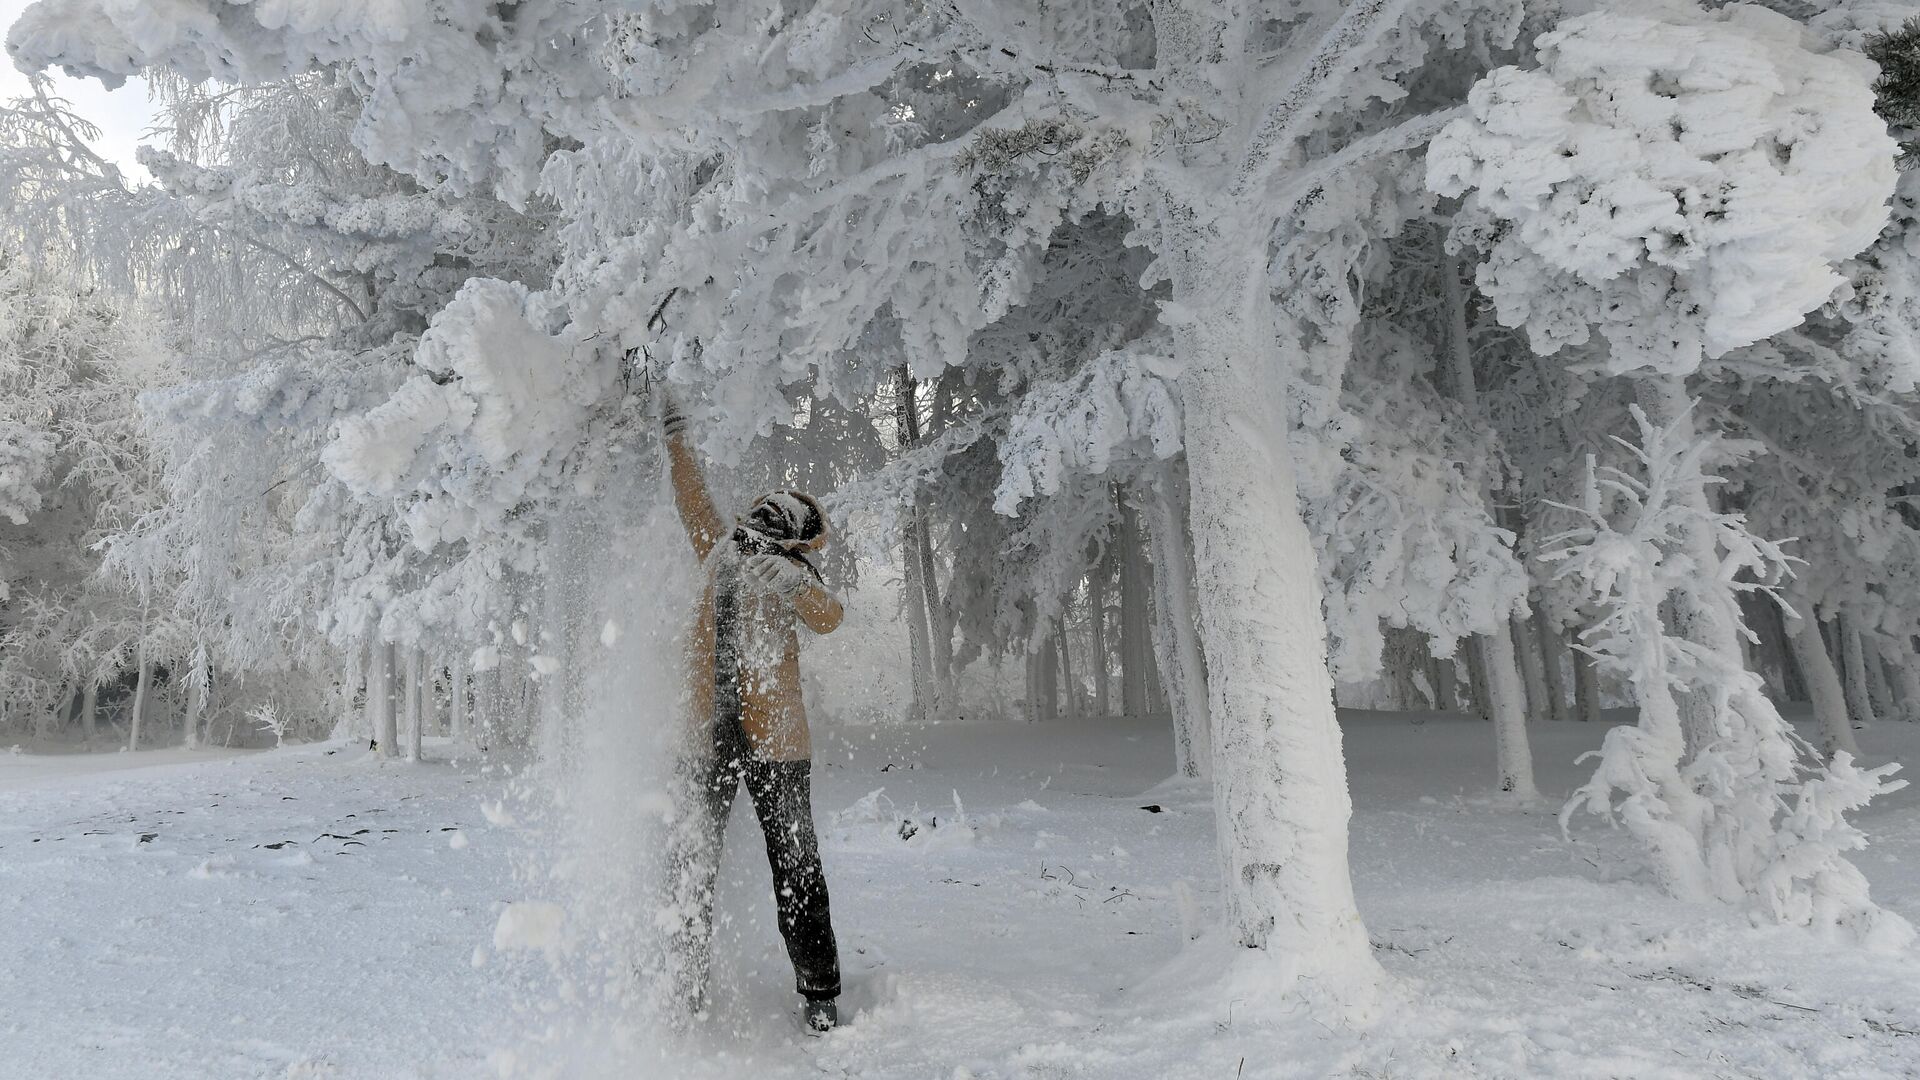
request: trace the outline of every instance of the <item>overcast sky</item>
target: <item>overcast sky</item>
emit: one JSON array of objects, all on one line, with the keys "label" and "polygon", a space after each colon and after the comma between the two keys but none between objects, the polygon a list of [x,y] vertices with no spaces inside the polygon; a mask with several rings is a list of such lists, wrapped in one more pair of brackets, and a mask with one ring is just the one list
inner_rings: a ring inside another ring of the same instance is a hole
[{"label": "overcast sky", "polygon": [[[144,80],[130,79],[116,91],[108,92],[96,79],[74,80],[56,71],[51,73],[57,95],[71,101],[76,112],[100,128],[103,135],[94,145],[96,152],[119,163],[131,178],[145,179],[146,174],[134,163],[133,150],[142,140],[143,133],[152,123],[153,109]],[[30,93],[27,77],[15,69],[9,57],[0,57],[0,99],[9,99]],[[9,27],[32,0],[0,0],[0,27]]]}]

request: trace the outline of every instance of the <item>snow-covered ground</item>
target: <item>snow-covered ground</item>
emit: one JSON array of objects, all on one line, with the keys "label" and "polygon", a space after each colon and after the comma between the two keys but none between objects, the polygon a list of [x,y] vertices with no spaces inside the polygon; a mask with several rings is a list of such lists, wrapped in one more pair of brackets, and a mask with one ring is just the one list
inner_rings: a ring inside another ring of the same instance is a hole
[{"label": "snow-covered ground", "polygon": [[[607,1076],[648,1078],[842,1075],[879,1078],[1592,1077],[1905,1077],[1920,1075],[1920,968],[1914,957],[1863,954],[1798,931],[1750,926],[1729,910],[1683,907],[1632,881],[1609,880],[1626,838],[1582,822],[1572,846],[1560,840],[1552,807],[1517,808],[1486,797],[1491,728],[1459,718],[1346,714],[1356,805],[1352,860],[1362,909],[1393,987],[1381,1016],[1357,1029],[1246,982],[1222,980],[1231,952],[1188,934],[1210,924],[1214,871],[1210,808],[1198,787],[1165,783],[1171,748],[1156,724],[950,725],[915,733],[829,732],[822,738],[815,793],[848,986],[845,1028],[819,1041],[800,1036],[755,833],[737,810],[724,877],[714,1017],[679,1038],[643,1028],[559,1044],[537,1036],[565,1006],[543,986],[537,963],[491,952],[501,905],[526,897],[512,870],[530,837],[493,808],[509,781],[477,762],[378,765],[356,748],[311,747],[180,765],[174,756],[111,755],[117,765],[169,765],[83,772],[55,757],[0,758],[0,1076],[26,1078]],[[1859,857],[1881,903],[1920,921],[1920,797],[1903,791],[1866,815],[1875,846]],[[1559,797],[1584,774],[1571,760],[1599,739],[1595,727],[1551,723],[1533,728],[1543,788]],[[1862,736],[1869,759],[1915,756],[1920,727],[1890,723]]]}]

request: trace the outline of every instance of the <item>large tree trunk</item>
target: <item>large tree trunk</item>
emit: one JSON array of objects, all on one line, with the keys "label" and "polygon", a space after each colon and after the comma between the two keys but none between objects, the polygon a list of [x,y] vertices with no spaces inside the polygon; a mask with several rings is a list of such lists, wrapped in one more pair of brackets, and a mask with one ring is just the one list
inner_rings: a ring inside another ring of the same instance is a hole
[{"label": "large tree trunk", "polygon": [[1372,993],[1381,975],[1354,900],[1347,857],[1351,804],[1330,675],[1317,555],[1301,515],[1287,433],[1285,378],[1293,366],[1277,353],[1263,239],[1237,257],[1218,248],[1188,255],[1213,278],[1175,291],[1194,311],[1177,332],[1184,409],[1201,635],[1207,657],[1216,816],[1229,925],[1240,943],[1282,959],[1282,969],[1340,997]]},{"label": "large tree trunk", "polygon": [[1788,641],[1808,687],[1814,714],[1823,734],[1822,756],[1829,759],[1842,750],[1858,758],[1859,752],[1851,727],[1841,680],[1825,647],[1809,600],[1795,595],[1788,601],[1799,616],[1786,623]]},{"label": "large tree trunk", "polygon": [[1211,775],[1209,708],[1206,670],[1196,624],[1193,565],[1186,538],[1184,493],[1173,465],[1168,465],[1157,482],[1148,522],[1155,566],[1157,647],[1168,682],[1168,699],[1175,739],[1176,767],[1182,776],[1199,777]]},{"label": "large tree trunk", "polygon": [[90,743],[96,733],[98,688],[89,675],[82,689],[81,710],[80,716],[82,723],[84,737]]}]

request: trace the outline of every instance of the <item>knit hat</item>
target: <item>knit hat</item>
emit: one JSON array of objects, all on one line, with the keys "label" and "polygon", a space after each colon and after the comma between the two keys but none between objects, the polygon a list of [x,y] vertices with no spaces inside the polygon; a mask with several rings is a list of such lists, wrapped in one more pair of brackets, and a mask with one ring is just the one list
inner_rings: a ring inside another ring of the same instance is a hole
[{"label": "knit hat", "polygon": [[816,500],[800,491],[776,490],[765,495],[755,502],[741,521],[741,525],[791,552],[817,550],[825,545],[829,531],[825,515]]}]

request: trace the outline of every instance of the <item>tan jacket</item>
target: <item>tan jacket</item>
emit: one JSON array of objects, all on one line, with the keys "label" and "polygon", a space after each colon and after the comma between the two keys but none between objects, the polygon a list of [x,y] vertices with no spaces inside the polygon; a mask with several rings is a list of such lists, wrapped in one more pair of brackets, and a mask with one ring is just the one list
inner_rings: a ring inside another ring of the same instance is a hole
[{"label": "tan jacket", "polygon": [[[772,594],[740,597],[742,650],[741,681],[742,725],[756,758],[772,761],[809,760],[811,748],[800,683],[796,621],[823,635],[838,627],[844,614],[841,604],[827,589],[811,584],[791,602]],[[704,740],[711,729],[715,670],[714,573],[719,559],[731,557],[731,551],[714,552],[717,545],[732,534],[713,504],[692,451],[680,437],[667,440],[676,505],[697,557],[701,559],[709,575],[687,646],[687,675],[690,692],[689,717],[696,740]]]}]

